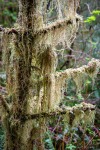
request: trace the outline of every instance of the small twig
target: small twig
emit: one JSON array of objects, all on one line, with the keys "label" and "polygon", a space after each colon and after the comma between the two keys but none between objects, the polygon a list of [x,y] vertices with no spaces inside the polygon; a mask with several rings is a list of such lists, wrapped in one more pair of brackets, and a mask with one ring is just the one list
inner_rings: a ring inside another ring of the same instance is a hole
[{"label": "small twig", "polygon": [[5,98],[0,94],[0,98],[2,106],[3,106],[6,111],[7,112],[8,112],[9,114],[10,110],[9,106]]},{"label": "small twig", "polygon": [[92,12],[91,12],[89,4],[85,3],[85,4],[87,7],[90,14],[92,14]]},{"label": "small twig", "polygon": [[94,138],[97,134],[95,133],[93,137],[89,140],[88,144],[85,146],[85,148],[86,150]]},{"label": "small twig", "polygon": [[61,117],[60,115],[57,123],[55,127],[52,132],[54,132],[59,124]]}]

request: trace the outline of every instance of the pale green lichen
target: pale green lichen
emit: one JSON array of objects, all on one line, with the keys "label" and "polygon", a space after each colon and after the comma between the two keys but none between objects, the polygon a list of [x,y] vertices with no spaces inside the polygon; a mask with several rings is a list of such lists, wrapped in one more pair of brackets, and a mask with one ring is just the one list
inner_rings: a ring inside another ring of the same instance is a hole
[{"label": "pale green lichen", "polygon": [[91,126],[94,122],[96,110],[95,112],[95,106],[91,105],[93,104],[88,104],[83,102],[83,103],[77,105],[71,108],[73,110],[71,110],[74,116],[74,119],[73,117],[71,127],[80,126],[78,125],[86,126],[91,124]]},{"label": "pale green lichen", "polygon": [[79,68],[73,69],[68,69],[64,71],[60,72],[56,72],[55,77],[55,85],[56,89],[55,92],[55,96],[56,102],[55,100],[55,105],[59,105],[60,101],[61,103],[62,97],[62,89],[64,86],[66,80],[69,81],[67,80],[71,79],[75,82],[76,88],[77,86],[76,91],[77,93],[81,92],[82,86],[88,76],[92,78],[93,82],[94,82],[98,72],[99,72],[100,66],[100,61],[95,59],[93,59],[87,64],[89,65],[85,65]]}]

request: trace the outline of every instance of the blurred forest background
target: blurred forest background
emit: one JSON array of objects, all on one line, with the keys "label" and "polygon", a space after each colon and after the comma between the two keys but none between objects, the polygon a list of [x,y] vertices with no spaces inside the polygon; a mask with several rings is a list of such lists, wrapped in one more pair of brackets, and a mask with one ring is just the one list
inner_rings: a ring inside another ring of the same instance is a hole
[{"label": "blurred forest background", "polygon": [[[48,132],[46,133],[46,137],[45,141],[46,149],[53,150],[54,150],[54,146],[52,145],[56,145],[57,150],[64,150],[63,148],[63,144],[66,144],[66,149],[71,150],[75,150],[73,149],[80,150],[95,150],[100,149],[100,73],[98,73],[98,75],[96,79],[96,81],[93,86],[92,83],[91,79],[86,80],[83,87],[82,93],[76,94],[75,91],[75,87],[73,82],[71,80],[69,83],[70,87],[67,92],[65,90],[64,95],[64,99],[62,104],[61,105],[73,106],[83,101],[89,103],[91,103],[97,106],[97,109],[95,122],[94,126],[88,127],[87,127],[85,131],[80,125],[78,128],[74,128],[73,133],[73,135],[67,128],[64,132],[63,129],[63,124],[59,122],[59,126],[56,126],[54,122],[52,125],[48,127]],[[77,36],[75,40],[70,49],[62,50],[62,53],[58,51],[59,60],[59,64],[57,68],[59,70],[63,70],[69,68],[74,68],[82,65],[87,63],[91,58],[95,58],[100,59],[100,0],[81,0],[79,10],[78,8],[78,12],[82,17],[83,15],[83,20],[77,33]],[[17,19],[18,11],[18,5],[17,0],[0,0],[0,28],[5,27],[13,27],[13,26]],[[2,57],[2,41],[0,44],[0,93],[4,94],[6,91],[5,84],[6,86],[6,76],[3,68]],[[0,121],[0,150],[3,150],[4,140],[5,136],[4,131],[1,120]],[[56,119],[56,125],[59,121],[60,119],[59,117],[57,121]],[[49,6],[50,0],[46,0],[48,1],[48,8]],[[52,14],[52,16],[56,15]],[[58,48],[61,49],[61,47]],[[51,12],[52,13],[52,9]]]}]

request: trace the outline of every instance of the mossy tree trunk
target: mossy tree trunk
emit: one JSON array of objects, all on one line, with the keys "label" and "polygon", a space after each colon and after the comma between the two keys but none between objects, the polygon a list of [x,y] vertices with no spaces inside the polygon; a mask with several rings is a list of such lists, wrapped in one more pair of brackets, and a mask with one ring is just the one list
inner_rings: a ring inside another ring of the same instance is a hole
[{"label": "mossy tree trunk", "polygon": [[[31,85],[32,59],[32,57],[34,49],[33,50],[34,44],[34,40],[32,36],[28,30],[32,30],[33,31],[30,31],[34,33],[34,29],[36,29],[36,22],[35,24],[36,18],[35,14],[36,16],[39,12],[39,8],[41,3],[41,1],[35,0],[29,0],[31,1],[23,0],[19,0],[19,15],[17,23],[18,28],[19,28],[24,31],[22,32],[24,33],[20,32],[18,34],[6,35],[5,33],[4,37],[8,36],[8,50],[7,48],[5,54],[7,57],[6,67],[7,79],[7,89],[9,96],[8,95],[9,98],[8,103],[11,104],[11,109],[9,113],[3,118],[4,122],[4,125],[6,129],[6,138],[5,149],[8,150],[32,150],[33,148],[33,143],[35,142],[35,147],[40,150],[44,149],[42,144],[41,137],[41,126],[35,128],[35,124],[33,120],[24,122],[22,116],[28,113],[28,101],[30,96],[29,93],[31,88],[29,87],[35,86],[34,90],[37,90],[35,94],[36,96],[38,91],[39,90],[35,89],[40,84],[38,83]],[[38,80],[38,75],[36,77]]]},{"label": "mossy tree trunk", "polygon": [[[75,79],[76,87],[80,81],[79,78],[82,79],[80,75],[86,74],[86,73],[93,77],[97,74],[98,70],[98,66],[99,62],[94,60],[87,66],[84,66],[78,69],[71,69],[60,72],[56,72],[57,62],[57,57],[56,46],[60,43],[69,47],[73,41],[75,37],[80,19],[80,17],[76,14],[76,10],[78,6],[78,0],[72,1],[68,0],[68,8],[69,16],[68,14],[59,20],[49,25],[43,23],[42,6],[43,1],[39,0],[19,0],[19,15],[17,23],[15,27],[11,29],[7,29],[3,30],[4,56],[4,61],[6,70],[7,78],[7,88],[8,94],[6,99],[0,96],[3,105],[2,116],[3,123],[6,130],[6,139],[5,150],[30,150],[34,149],[40,150],[44,150],[43,139],[43,134],[45,131],[45,126],[46,116],[52,115],[52,111],[59,114],[62,114],[62,110],[61,113],[58,108],[62,97],[62,88],[64,84],[66,79],[72,78]],[[82,105],[80,111],[80,115],[84,111],[89,109],[94,110],[94,107],[90,105],[88,106]],[[70,124],[70,110],[77,114],[77,108],[66,109],[67,116]],[[84,112],[84,115],[83,114],[79,116],[78,122],[81,121],[81,117],[86,117]],[[73,118],[73,122],[71,119],[71,124],[76,123]],[[61,13],[60,7],[59,9],[60,13]],[[83,110],[81,110],[83,106]]]}]

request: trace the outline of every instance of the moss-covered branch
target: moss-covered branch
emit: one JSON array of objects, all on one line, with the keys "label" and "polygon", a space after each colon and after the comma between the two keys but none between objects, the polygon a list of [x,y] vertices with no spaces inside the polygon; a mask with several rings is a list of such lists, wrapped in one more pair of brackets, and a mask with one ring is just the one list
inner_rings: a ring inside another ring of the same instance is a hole
[{"label": "moss-covered branch", "polygon": [[56,117],[62,115],[64,115],[67,123],[72,126],[74,126],[78,125],[82,123],[83,124],[88,124],[93,122],[95,115],[95,106],[91,104],[88,104],[83,102],[83,103],[77,105],[73,107],[69,107],[59,108],[54,111],[48,112],[43,112],[35,114],[30,115],[32,114],[27,115],[29,114],[27,114],[21,118],[23,119],[21,120],[25,121],[33,119],[45,118]]},{"label": "moss-covered branch", "polygon": [[[58,20],[54,22],[51,24],[44,26],[41,30],[37,30],[35,34],[37,35],[38,34],[46,33],[50,31],[51,30],[56,30],[54,29],[62,27],[66,25],[72,24],[72,21],[67,19],[60,19],[62,20]],[[78,21],[78,20],[77,19],[77,21]]]},{"label": "moss-covered branch", "polygon": [[86,74],[90,76],[91,77],[96,77],[97,74],[100,68],[100,60],[94,59],[93,59],[87,64],[89,65],[83,65],[82,67],[78,68],[71,69],[67,69],[61,72],[56,72],[56,76],[58,80],[62,78],[64,79],[67,78],[73,78],[81,74]]},{"label": "moss-covered branch", "polygon": [[10,34],[14,33],[14,34],[18,35],[18,30],[15,28],[13,28],[9,29],[11,28],[6,28],[0,27],[0,32],[5,32],[6,34]]},{"label": "moss-covered branch", "polygon": [[[63,46],[65,46],[65,45],[69,47],[70,47],[71,44],[74,39],[75,39],[77,30],[78,30],[79,20],[80,19],[75,18],[76,20],[77,21],[73,20],[76,22],[72,22],[74,21],[70,19],[69,21],[68,18],[66,19],[59,20],[49,25],[43,27],[42,29],[38,30],[34,33],[34,37],[35,41],[34,44],[35,48],[41,48],[39,47],[46,45],[44,46],[49,45],[56,46],[57,44],[62,43]],[[45,40],[45,45],[44,43]],[[37,44],[38,42],[38,46]]]},{"label": "moss-covered branch", "polygon": [[[89,65],[83,65],[82,67],[73,69],[72,68],[70,69],[65,70],[61,72],[56,72],[55,74],[55,78],[53,78],[52,82],[55,90],[54,91],[54,98],[52,98],[52,105],[51,107],[53,108],[57,106],[59,106],[60,103],[63,98],[64,95],[63,90],[64,89],[66,88],[67,91],[68,86],[67,83],[67,81],[71,79],[75,82],[76,88],[76,92],[78,93],[79,91],[80,93],[84,82],[88,76],[91,78],[92,78],[94,84],[94,82],[100,67],[100,61],[95,59],[93,59],[87,64]],[[66,84],[66,87],[65,86]]]}]

